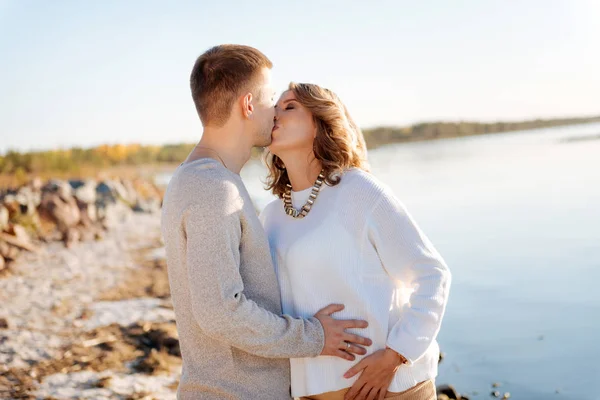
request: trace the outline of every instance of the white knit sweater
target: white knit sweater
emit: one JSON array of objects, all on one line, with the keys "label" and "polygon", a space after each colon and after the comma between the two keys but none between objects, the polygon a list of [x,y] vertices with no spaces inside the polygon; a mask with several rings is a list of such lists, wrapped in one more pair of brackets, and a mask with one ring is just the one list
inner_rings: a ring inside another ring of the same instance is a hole
[{"label": "white knit sweater", "polygon": [[[292,316],[308,318],[330,303],[342,303],[346,308],[333,316],[340,319],[360,318],[369,321],[369,328],[353,332],[373,339],[373,344],[368,350],[368,354],[389,346],[408,359],[410,363],[399,368],[388,390],[394,392],[404,391],[422,381],[436,377],[439,350],[436,340],[444,313],[450,285],[450,273],[444,261],[391,191],[369,174],[357,169],[351,169],[344,174],[339,185],[331,187],[324,185],[308,216],[303,219],[295,219],[285,214],[282,200],[276,200],[269,204],[261,214],[261,220],[268,235],[276,272],[280,286],[283,312]],[[291,359],[291,373],[292,395],[296,397],[307,396],[350,387],[358,378],[344,379],[343,374],[362,357],[353,362],[330,356]],[[294,206],[299,209],[308,198],[311,189],[291,193]]]}]

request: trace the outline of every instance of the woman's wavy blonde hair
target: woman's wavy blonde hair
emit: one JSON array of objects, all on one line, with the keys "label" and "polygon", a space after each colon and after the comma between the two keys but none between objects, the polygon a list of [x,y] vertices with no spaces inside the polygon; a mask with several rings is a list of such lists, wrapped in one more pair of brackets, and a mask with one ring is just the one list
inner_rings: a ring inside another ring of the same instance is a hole
[{"label": "woman's wavy blonde hair", "polygon": [[[317,129],[317,133],[313,145],[314,157],[321,162],[324,172],[326,185],[335,186],[341,181],[341,174],[346,170],[353,167],[368,171],[367,152],[365,141],[361,131],[349,114],[347,109],[337,95],[328,89],[312,84],[291,82],[288,89],[293,92],[297,101],[311,112]],[[266,183],[266,189],[271,191],[277,196],[282,198],[290,182],[284,162],[277,156],[266,150],[265,155],[265,161],[269,171]]]}]

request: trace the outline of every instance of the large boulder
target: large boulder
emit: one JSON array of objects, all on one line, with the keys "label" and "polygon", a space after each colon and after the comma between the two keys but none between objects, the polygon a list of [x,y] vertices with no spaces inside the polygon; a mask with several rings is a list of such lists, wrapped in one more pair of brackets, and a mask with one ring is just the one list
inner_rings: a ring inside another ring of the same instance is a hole
[{"label": "large boulder", "polygon": [[70,195],[66,195],[70,189],[68,185],[69,190],[64,189],[64,187],[59,187],[55,192],[47,191],[43,194],[40,212],[51,219],[56,225],[58,229],[63,235],[65,237],[69,229],[75,227],[81,220],[81,214],[75,198]]}]

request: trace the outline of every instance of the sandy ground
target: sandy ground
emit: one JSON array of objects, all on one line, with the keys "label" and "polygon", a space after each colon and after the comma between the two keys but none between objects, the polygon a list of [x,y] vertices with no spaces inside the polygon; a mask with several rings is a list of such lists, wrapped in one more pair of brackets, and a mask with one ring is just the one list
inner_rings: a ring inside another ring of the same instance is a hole
[{"label": "sandy ground", "polygon": [[174,399],[180,371],[180,355],[169,292],[164,255],[160,239],[160,219],[158,214],[133,214],[128,222],[112,229],[102,241],[81,243],[68,250],[60,243],[47,244],[39,254],[25,254],[11,266],[10,271],[0,276],[0,320],[7,323],[0,323],[0,398],[43,399]]}]

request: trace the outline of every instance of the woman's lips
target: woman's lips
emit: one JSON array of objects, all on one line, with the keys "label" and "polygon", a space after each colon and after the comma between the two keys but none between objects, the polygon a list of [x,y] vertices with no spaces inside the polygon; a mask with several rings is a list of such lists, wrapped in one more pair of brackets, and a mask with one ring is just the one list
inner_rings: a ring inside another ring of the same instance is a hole
[{"label": "woman's lips", "polygon": [[274,125],[273,129],[272,127],[272,132],[273,132],[279,128],[279,126],[278,125]]}]

